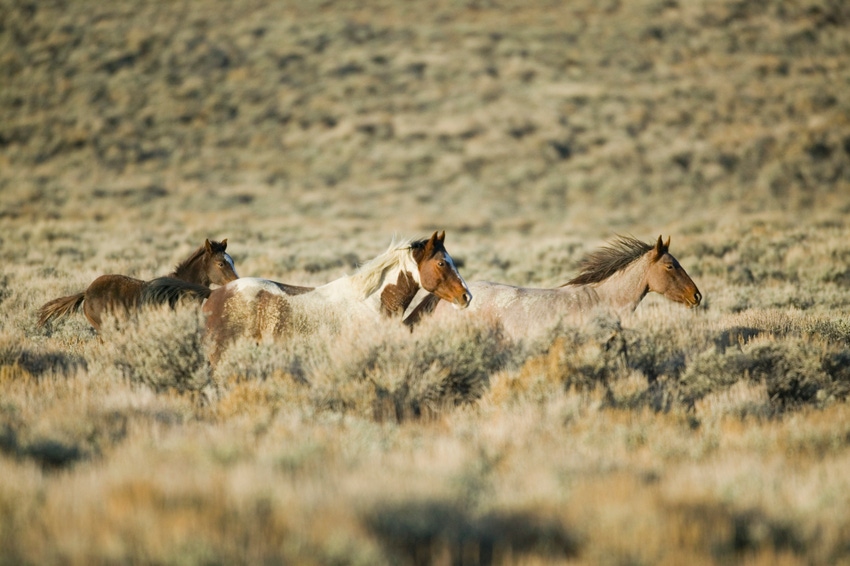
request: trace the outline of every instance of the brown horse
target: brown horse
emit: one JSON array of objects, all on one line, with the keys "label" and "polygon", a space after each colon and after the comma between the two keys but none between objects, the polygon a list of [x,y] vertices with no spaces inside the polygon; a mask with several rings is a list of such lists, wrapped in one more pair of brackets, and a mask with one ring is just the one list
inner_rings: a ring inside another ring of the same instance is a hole
[{"label": "brown horse", "polygon": [[346,276],[314,289],[288,286],[264,279],[243,278],[212,291],[204,306],[207,317],[207,330],[213,346],[211,360],[216,362],[225,344],[239,336],[274,339],[296,334],[309,334],[321,327],[337,328],[344,323],[358,324],[388,318],[401,318],[420,286],[457,308],[466,308],[473,297],[444,246],[445,233],[435,233],[429,239],[391,244],[388,250],[359,268],[353,275]]},{"label": "brown horse", "polygon": [[[665,243],[660,236],[655,244],[648,244],[631,237],[619,236],[613,243],[592,253],[581,262],[579,275],[560,287],[552,289],[527,288],[489,282],[474,282],[469,285],[476,297],[475,305],[469,309],[469,316],[491,315],[502,324],[507,334],[514,339],[520,339],[534,332],[554,328],[557,323],[566,319],[581,319],[594,309],[603,308],[620,315],[634,311],[641,300],[650,292],[656,292],[675,302],[695,307],[700,304],[702,296],[695,284],[676,259],[669,252],[670,238]],[[445,309],[437,297],[429,295],[405,318],[405,324],[412,326],[431,313],[438,315]]]},{"label": "brown horse", "polygon": [[[73,295],[55,299],[43,305],[38,312],[38,325],[42,326],[52,319],[63,317],[78,310],[82,306],[86,317],[95,330],[100,331],[103,315],[107,312],[131,312],[147,301],[146,290],[151,283],[122,275],[111,274],[97,277],[85,291]],[[165,279],[180,281],[206,289],[212,284],[223,285],[238,278],[232,258],[226,253],[227,239],[217,242],[206,239],[204,244],[178,265]]]}]

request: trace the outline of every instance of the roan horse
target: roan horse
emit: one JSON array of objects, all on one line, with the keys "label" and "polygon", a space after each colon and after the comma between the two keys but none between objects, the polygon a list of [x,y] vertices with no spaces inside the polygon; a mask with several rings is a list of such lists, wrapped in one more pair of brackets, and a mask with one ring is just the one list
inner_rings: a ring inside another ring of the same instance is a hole
[{"label": "roan horse", "polygon": [[[96,330],[100,331],[104,313],[131,312],[148,301],[146,295],[152,282],[137,279],[122,275],[111,274],[97,277],[85,291],[72,295],[55,299],[43,305],[38,312],[38,325],[42,326],[53,319],[65,316],[78,310],[82,304],[85,317]],[[226,252],[227,239],[217,242],[206,239],[204,244],[183,261],[176,266],[173,272],[166,276],[152,281],[165,280],[183,282],[208,289],[210,284],[223,285],[238,279],[233,260]]]},{"label": "roan horse", "polygon": [[392,243],[387,251],[363,265],[354,273],[313,289],[289,286],[258,278],[243,278],[212,291],[203,307],[207,317],[207,331],[212,343],[211,361],[216,362],[228,342],[241,335],[256,339],[284,337],[297,334],[309,334],[321,327],[335,328],[344,322],[356,324],[392,317],[401,317],[420,287],[457,308],[466,308],[473,297],[444,246],[445,232],[435,232],[429,239]]},{"label": "roan horse", "polygon": [[[531,334],[553,328],[563,320],[580,320],[596,309],[606,309],[620,316],[634,311],[641,300],[650,292],[656,292],[673,301],[693,307],[700,305],[702,296],[695,284],[676,259],[669,253],[670,237],[664,243],[660,235],[655,245],[642,242],[632,237],[619,236],[614,242],[588,255],[581,263],[579,275],[557,288],[527,288],[489,282],[474,282],[469,285],[476,298],[475,305],[469,309],[468,316],[491,316],[501,323],[507,335],[514,339],[521,339]],[[438,316],[446,309],[435,296],[429,295],[405,318],[405,324],[413,326],[432,313]]]}]

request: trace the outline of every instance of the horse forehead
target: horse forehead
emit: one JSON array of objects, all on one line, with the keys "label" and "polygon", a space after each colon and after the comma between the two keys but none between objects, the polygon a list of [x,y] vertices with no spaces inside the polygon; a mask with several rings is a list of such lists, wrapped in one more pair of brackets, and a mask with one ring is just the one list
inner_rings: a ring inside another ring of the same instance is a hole
[{"label": "horse forehead", "polygon": [[454,261],[450,254],[444,249],[439,249],[434,252],[428,260],[435,262],[442,260],[449,264],[454,269]]},{"label": "horse forehead", "polygon": [[[429,258],[426,258],[420,266],[420,271],[423,266],[429,267],[428,271],[435,274],[440,273],[456,273],[457,271],[453,260],[449,254],[444,250],[436,252]],[[445,265],[438,265],[441,260]]]},{"label": "horse forehead", "polygon": [[427,256],[423,256],[420,261],[427,261],[439,256],[442,254],[447,255],[446,250],[442,243],[438,241],[437,243],[430,247],[430,252]]},{"label": "horse forehead", "polygon": [[677,259],[673,255],[666,251],[661,257],[657,263],[662,264],[669,263],[676,267],[681,267]]}]

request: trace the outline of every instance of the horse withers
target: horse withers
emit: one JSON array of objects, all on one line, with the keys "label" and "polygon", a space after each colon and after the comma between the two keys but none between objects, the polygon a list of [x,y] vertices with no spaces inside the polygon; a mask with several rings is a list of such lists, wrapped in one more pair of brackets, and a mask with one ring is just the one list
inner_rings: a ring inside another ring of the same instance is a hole
[{"label": "horse withers", "polygon": [[[553,328],[563,320],[581,321],[598,309],[610,311],[619,316],[632,312],[649,292],[658,293],[670,300],[691,307],[697,307],[703,299],[700,291],[681,265],[669,252],[670,237],[664,242],[661,235],[653,245],[628,236],[619,236],[610,244],[590,254],[581,262],[579,275],[557,288],[528,288],[484,281],[471,283],[470,288],[477,298],[475,304],[469,311],[468,316],[490,316],[502,325],[507,335],[516,340]],[[405,323],[412,326],[431,314],[438,315],[447,309],[436,296],[428,295],[405,317]]]},{"label": "horse withers", "polygon": [[[115,314],[132,312],[145,302],[145,294],[150,282],[118,274],[110,274],[97,277],[85,291],[72,295],[55,299],[43,305],[38,312],[38,325],[42,326],[52,320],[66,316],[79,310],[82,305],[87,321],[99,332],[106,312]],[[208,240],[179,264],[165,278],[208,289],[211,284],[223,285],[238,279],[233,260],[226,252],[227,238],[219,242]]]},{"label": "horse withers", "polygon": [[287,288],[293,288],[270,280],[255,278],[243,278],[211,291],[204,307],[207,318],[207,332],[212,341],[211,360],[216,362],[226,344],[240,336],[262,339],[279,339],[295,334],[311,334],[321,327],[335,328],[340,325],[387,319],[400,319],[420,287],[459,309],[466,308],[472,299],[469,289],[444,246],[445,232],[435,232],[429,239],[392,243],[387,251],[366,263],[354,273],[313,289],[296,287],[297,293],[290,293]]}]

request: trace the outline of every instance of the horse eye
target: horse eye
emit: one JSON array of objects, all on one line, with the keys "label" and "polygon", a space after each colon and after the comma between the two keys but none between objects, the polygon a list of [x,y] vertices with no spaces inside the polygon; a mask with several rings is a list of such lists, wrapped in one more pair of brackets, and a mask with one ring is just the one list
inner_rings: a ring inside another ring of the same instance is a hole
[{"label": "horse eye", "polygon": [[445,262],[443,261],[438,261],[438,265],[439,267],[443,267],[445,266]]}]

